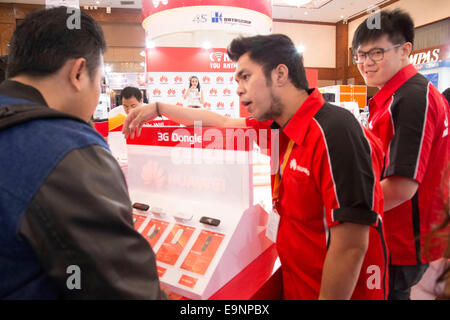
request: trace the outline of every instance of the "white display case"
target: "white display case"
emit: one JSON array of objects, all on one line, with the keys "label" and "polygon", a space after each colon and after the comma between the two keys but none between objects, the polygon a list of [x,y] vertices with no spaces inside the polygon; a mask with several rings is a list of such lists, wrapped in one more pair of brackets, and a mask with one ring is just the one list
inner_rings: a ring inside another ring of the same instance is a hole
[{"label": "white display case", "polygon": [[[265,235],[265,228],[267,221],[267,212],[259,205],[254,205],[253,192],[253,166],[255,133],[254,129],[220,129],[216,128],[144,127],[139,138],[128,140],[128,183],[132,201],[151,205],[146,213],[134,212],[135,227],[149,242],[156,255],[159,276],[161,282],[173,292],[192,299],[208,299],[225,284],[240,272],[273,243]],[[206,223],[220,221],[219,225],[215,226]],[[205,223],[200,222],[203,216]]]}]

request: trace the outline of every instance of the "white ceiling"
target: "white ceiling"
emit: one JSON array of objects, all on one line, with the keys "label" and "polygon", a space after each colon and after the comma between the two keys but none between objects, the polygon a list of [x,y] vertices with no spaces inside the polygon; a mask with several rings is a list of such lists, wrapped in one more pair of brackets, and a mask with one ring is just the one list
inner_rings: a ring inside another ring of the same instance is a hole
[{"label": "white ceiling", "polygon": [[[380,5],[388,0],[312,0],[301,7],[292,6],[287,4],[296,0],[272,0],[273,6],[273,19],[312,21],[335,23],[343,19],[348,19],[359,14],[366,11],[371,5]],[[81,6],[92,6],[105,7],[110,6],[113,8],[141,8],[142,0],[124,0],[135,2],[131,5],[122,5],[120,0],[79,0]],[[13,3],[41,4],[45,4],[45,0],[0,0],[0,2]]]}]

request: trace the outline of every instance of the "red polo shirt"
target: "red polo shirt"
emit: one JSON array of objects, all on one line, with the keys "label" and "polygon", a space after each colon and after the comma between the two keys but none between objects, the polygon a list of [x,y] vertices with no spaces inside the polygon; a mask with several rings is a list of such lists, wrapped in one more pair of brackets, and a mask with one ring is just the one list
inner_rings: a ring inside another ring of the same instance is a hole
[{"label": "red polo shirt", "polygon": [[[295,143],[281,180],[280,197],[277,206],[280,218],[277,240],[277,248],[282,266],[284,299],[317,299],[319,295],[324,262],[330,241],[330,228],[344,222],[349,222],[371,226],[369,245],[352,299],[386,299],[387,277],[387,250],[384,242],[382,220],[383,197],[378,178],[381,173],[382,155],[381,146],[371,139],[351,113],[342,108],[326,103],[319,92],[315,89],[279,134],[279,159],[283,159],[288,141],[292,139]],[[261,123],[254,120],[248,120],[247,125],[259,129],[268,126],[268,122]]]},{"label": "red polo shirt", "polygon": [[422,254],[425,242],[425,236],[430,233],[432,228],[442,221],[443,205],[441,185],[443,172],[449,161],[449,140],[448,131],[449,107],[445,99],[425,77],[418,73],[413,65],[408,65],[398,72],[369,102],[369,127],[373,133],[381,139],[385,155],[385,166],[383,178],[395,175],[415,179],[419,184],[418,190],[412,199],[386,212],[384,218],[388,246],[391,254],[391,265],[415,265],[435,260],[442,256],[443,247],[438,245],[433,246],[426,255]]}]

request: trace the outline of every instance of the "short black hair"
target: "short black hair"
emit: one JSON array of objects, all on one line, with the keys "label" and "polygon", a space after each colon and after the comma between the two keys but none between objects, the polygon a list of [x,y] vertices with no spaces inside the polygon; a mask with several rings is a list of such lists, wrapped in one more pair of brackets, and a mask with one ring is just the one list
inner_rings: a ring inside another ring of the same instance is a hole
[{"label": "short black hair", "polygon": [[6,55],[2,55],[4,56],[0,56],[0,83],[4,81],[6,78],[6,72],[8,56]]},{"label": "short black hair", "polygon": [[[49,9],[43,9],[32,11],[16,29],[11,39],[8,61],[7,74],[8,78],[23,74],[40,77],[48,76],[55,73],[65,64],[68,59],[79,58],[85,58],[89,76],[93,79],[95,72],[98,68],[100,55],[106,51],[106,44],[102,30],[96,21],[81,10],[61,6]],[[69,21],[75,14],[79,14],[79,26],[69,26]]]},{"label": "short black hair", "polygon": [[[369,17],[360,24],[356,30],[353,37],[352,46],[354,52],[360,45],[380,39],[382,36],[387,35],[390,42],[394,44],[401,44],[407,42],[414,44],[414,23],[409,14],[399,9],[396,9],[391,11],[385,10],[375,13],[379,15],[380,28],[376,28],[376,25],[372,26],[369,19],[374,19],[374,17]],[[375,28],[368,28],[371,27]]]},{"label": "short black hair", "polygon": [[130,99],[131,97],[135,97],[137,101],[139,101],[140,102],[142,98],[142,94],[140,90],[138,88],[129,86],[122,89],[121,94],[121,98]]},{"label": "short black hair", "polygon": [[289,71],[289,78],[295,87],[299,89],[308,90],[309,88],[303,64],[303,59],[292,41],[288,36],[281,34],[272,34],[270,35],[259,35],[251,37],[240,37],[233,40],[228,47],[227,52],[232,61],[238,61],[241,56],[248,52],[250,58],[257,63],[261,64],[265,75],[268,81],[271,81],[271,71],[281,64],[286,65]]},{"label": "short black hair", "polygon": [[442,92],[442,95],[445,97],[449,104],[450,106],[450,87],[448,88]]}]

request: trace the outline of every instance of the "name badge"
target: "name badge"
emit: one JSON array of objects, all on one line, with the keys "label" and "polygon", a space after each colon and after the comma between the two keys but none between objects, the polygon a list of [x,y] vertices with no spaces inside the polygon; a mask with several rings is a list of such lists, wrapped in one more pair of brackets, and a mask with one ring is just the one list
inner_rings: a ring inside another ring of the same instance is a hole
[{"label": "name badge", "polygon": [[270,213],[269,216],[265,234],[267,238],[269,238],[271,241],[276,242],[279,225],[280,220],[280,216],[277,211],[276,208],[273,208]]}]

